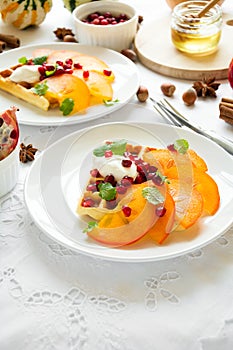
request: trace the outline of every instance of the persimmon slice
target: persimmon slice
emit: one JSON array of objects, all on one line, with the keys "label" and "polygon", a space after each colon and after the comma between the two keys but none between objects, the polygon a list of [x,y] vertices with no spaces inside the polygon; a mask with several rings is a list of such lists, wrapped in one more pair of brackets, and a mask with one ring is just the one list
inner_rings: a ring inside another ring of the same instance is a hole
[{"label": "persimmon slice", "polygon": [[152,227],[156,219],[155,210],[155,206],[147,201],[142,195],[142,190],[146,185],[145,183],[138,185],[134,185],[133,195],[131,201],[127,204],[132,210],[131,215],[127,219],[122,211],[120,211],[104,215],[104,217],[99,221],[98,226],[88,233],[89,236],[97,241],[112,247],[116,247],[126,245],[132,243],[136,241],[145,235],[148,230]]},{"label": "persimmon slice", "polygon": [[168,189],[171,196],[172,196],[175,203],[176,211],[176,223],[175,230],[181,230],[186,229],[193,225],[199,219],[202,214],[203,208],[203,199],[201,194],[195,187],[191,181],[184,182],[177,179],[171,179],[168,185]]},{"label": "persimmon slice", "polygon": [[74,101],[74,107],[71,113],[72,114],[85,110],[90,104],[90,93],[88,88],[84,81],[75,76],[68,74],[64,74],[61,76],[53,76],[44,80],[43,82],[47,81],[46,82],[49,88],[45,95],[45,97],[53,103],[57,100],[60,106],[64,100],[69,98]]},{"label": "persimmon slice", "polygon": [[173,228],[175,219],[175,204],[173,199],[171,195],[167,192],[166,197],[164,204],[164,206],[166,210],[165,215],[161,217],[159,217],[155,223],[147,233],[156,243],[161,244],[162,244],[169,235]]},{"label": "persimmon slice", "polygon": [[75,69],[73,73],[73,75],[77,76],[78,77],[84,81],[88,87],[91,95],[96,97],[95,102],[96,103],[103,103],[103,100],[112,100],[113,94],[112,84],[104,78],[103,74],[100,73],[95,71],[89,71],[89,77],[85,79],[83,76],[83,70]]},{"label": "persimmon slice", "polygon": [[194,185],[195,187],[202,196],[203,200],[203,214],[214,215],[218,209],[220,204],[220,197],[218,187],[215,181],[208,173],[195,169],[194,170]]}]

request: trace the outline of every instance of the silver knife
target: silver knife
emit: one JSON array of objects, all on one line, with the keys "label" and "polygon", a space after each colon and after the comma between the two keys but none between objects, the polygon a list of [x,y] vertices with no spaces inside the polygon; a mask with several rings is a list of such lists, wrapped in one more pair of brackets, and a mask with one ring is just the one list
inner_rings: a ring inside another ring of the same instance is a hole
[{"label": "silver knife", "polygon": [[232,155],[233,155],[233,142],[230,140],[226,138],[216,134],[215,132],[211,131],[204,130],[204,129],[189,122],[186,118],[176,111],[175,113],[173,108],[167,100],[164,101],[169,105],[172,110],[166,107],[163,103],[155,101],[154,99],[150,98],[153,102],[159,106],[164,112],[169,114],[182,125],[186,126],[187,127],[195,132],[204,136],[213,141],[219,145]]}]

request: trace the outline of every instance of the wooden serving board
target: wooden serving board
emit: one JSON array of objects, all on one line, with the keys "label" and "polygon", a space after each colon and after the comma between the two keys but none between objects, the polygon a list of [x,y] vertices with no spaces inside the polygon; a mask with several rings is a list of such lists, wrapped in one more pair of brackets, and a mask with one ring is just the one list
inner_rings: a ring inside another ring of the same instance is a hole
[{"label": "wooden serving board", "polygon": [[139,60],[148,68],[158,73],[175,78],[193,80],[199,80],[213,76],[217,79],[226,79],[228,74],[228,69],[230,62],[233,57],[233,20],[225,15],[223,17],[223,25],[222,34],[218,49],[215,53],[205,56],[196,57],[181,52],[176,49],[171,41],[170,34],[170,25],[171,17],[169,16],[153,21],[144,26],[142,25],[135,38],[135,47]]}]

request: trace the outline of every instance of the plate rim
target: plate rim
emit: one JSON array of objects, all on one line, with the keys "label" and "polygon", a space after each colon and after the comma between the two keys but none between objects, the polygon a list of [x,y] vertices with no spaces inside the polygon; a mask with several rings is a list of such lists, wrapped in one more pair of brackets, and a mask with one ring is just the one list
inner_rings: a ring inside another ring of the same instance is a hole
[{"label": "plate rim", "polygon": [[[91,251],[91,252],[86,249],[80,249],[80,247],[74,247],[70,244],[63,242],[52,235],[46,231],[45,227],[38,222],[32,214],[29,204],[27,200],[27,189],[30,176],[34,169],[41,160],[45,152],[54,148],[59,144],[70,138],[73,139],[76,135],[79,136],[91,129],[98,128],[98,127],[111,125],[120,124],[127,126],[128,124],[138,126],[138,125],[143,128],[144,126],[148,127],[152,124],[155,128],[157,124],[158,125],[164,127],[175,129],[185,133],[197,135],[195,136],[202,139],[211,144],[214,144],[216,148],[220,149],[230,162],[233,162],[233,158],[224,150],[217,144],[201,135],[195,134],[189,130],[182,130],[178,127],[161,123],[141,122],[131,121],[126,123],[122,122],[112,122],[100,124],[93,126],[86,127],[80,130],[75,131],[67,135],[56,141],[43,151],[41,153],[32,165],[26,177],[24,185],[24,198],[25,204],[31,217],[36,225],[38,227],[51,239],[71,250],[94,258],[98,258],[104,260],[114,261],[118,262],[143,263],[147,262],[167,260],[173,258],[185,255],[193,251],[201,248],[208,245],[222,235],[231,227],[233,223],[233,219],[226,224],[223,230],[212,237],[211,237],[203,242],[199,243],[194,247],[185,248],[180,251],[176,252],[171,252],[165,255],[157,257],[141,257],[137,258],[128,256],[128,257],[111,256],[98,253]],[[116,248],[106,247],[104,246],[105,249],[111,250]]]},{"label": "plate rim", "polygon": [[[16,56],[18,52],[22,52],[26,50],[33,50],[37,48],[47,48],[60,47],[64,51],[66,46],[68,51],[76,48],[78,52],[78,46],[86,50],[95,51],[102,53],[107,53],[116,57],[124,63],[124,64],[129,66],[135,75],[136,80],[135,83],[135,88],[131,90],[126,99],[122,102],[116,103],[112,106],[105,106],[106,111],[99,112],[95,115],[89,117],[86,115],[82,116],[78,115],[73,115],[68,118],[61,115],[55,116],[59,119],[51,121],[45,119],[52,116],[42,116],[45,120],[43,122],[37,121],[30,121],[20,120],[20,117],[18,117],[18,122],[20,125],[35,126],[65,126],[82,124],[93,121],[102,117],[108,114],[116,111],[121,108],[130,101],[137,91],[140,81],[139,71],[135,64],[130,60],[120,53],[116,51],[104,47],[98,46],[91,46],[85,45],[78,43],[72,43],[54,42],[52,43],[47,42],[39,44],[39,43],[22,46],[15,48],[13,52],[9,50],[2,53],[0,57],[0,61],[5,62],[8,56],[12,57]],[[40,109],[31,105],[32,110],[35,115],[40,113]],[[15,97],[19,103],[24,102],[30,109],[30,104]],[[105,107],[100,105],[92,106],[88,107],[92,108]],[[4,69],[9,66],[2,65]],[[105,63],[111,65],[110,61]],[[0,89],[1,92],[8,93]],[[20,106],[19,106],[20,110],[24,109]],[[94,53],[89,55],[95,56]]]}]

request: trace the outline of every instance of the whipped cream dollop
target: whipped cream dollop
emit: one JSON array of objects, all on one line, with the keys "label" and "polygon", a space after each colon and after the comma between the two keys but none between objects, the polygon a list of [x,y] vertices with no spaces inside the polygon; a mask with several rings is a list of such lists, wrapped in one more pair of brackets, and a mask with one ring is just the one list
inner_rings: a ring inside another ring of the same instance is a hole
[{"label": "whipped cream dollop", "polygon": [[103,156],[104,157],[97,157],[93,155],[93,168],[95,168],[99,170],[100,174],[104,177],[110,174],[112,174],[114,177],[116,181],[120,181],[124,176],[128,176],[133,178],[134,179],[136,178],[137,174],[137,168],[134,162],[133,161],[130,167],[124,167],[122,164],[122,160],[123,160],[128,158],[122,156],[116,155],[112,155],[111,157],[107,158]]},{"label": "whipped cream dollop", "polygon": [[39,65],[23,65],[14,70],[10,77],[10,80],[16,83],[25,82],[32,84],[38,82],[40,79],[40,74],[38,70]]}]

